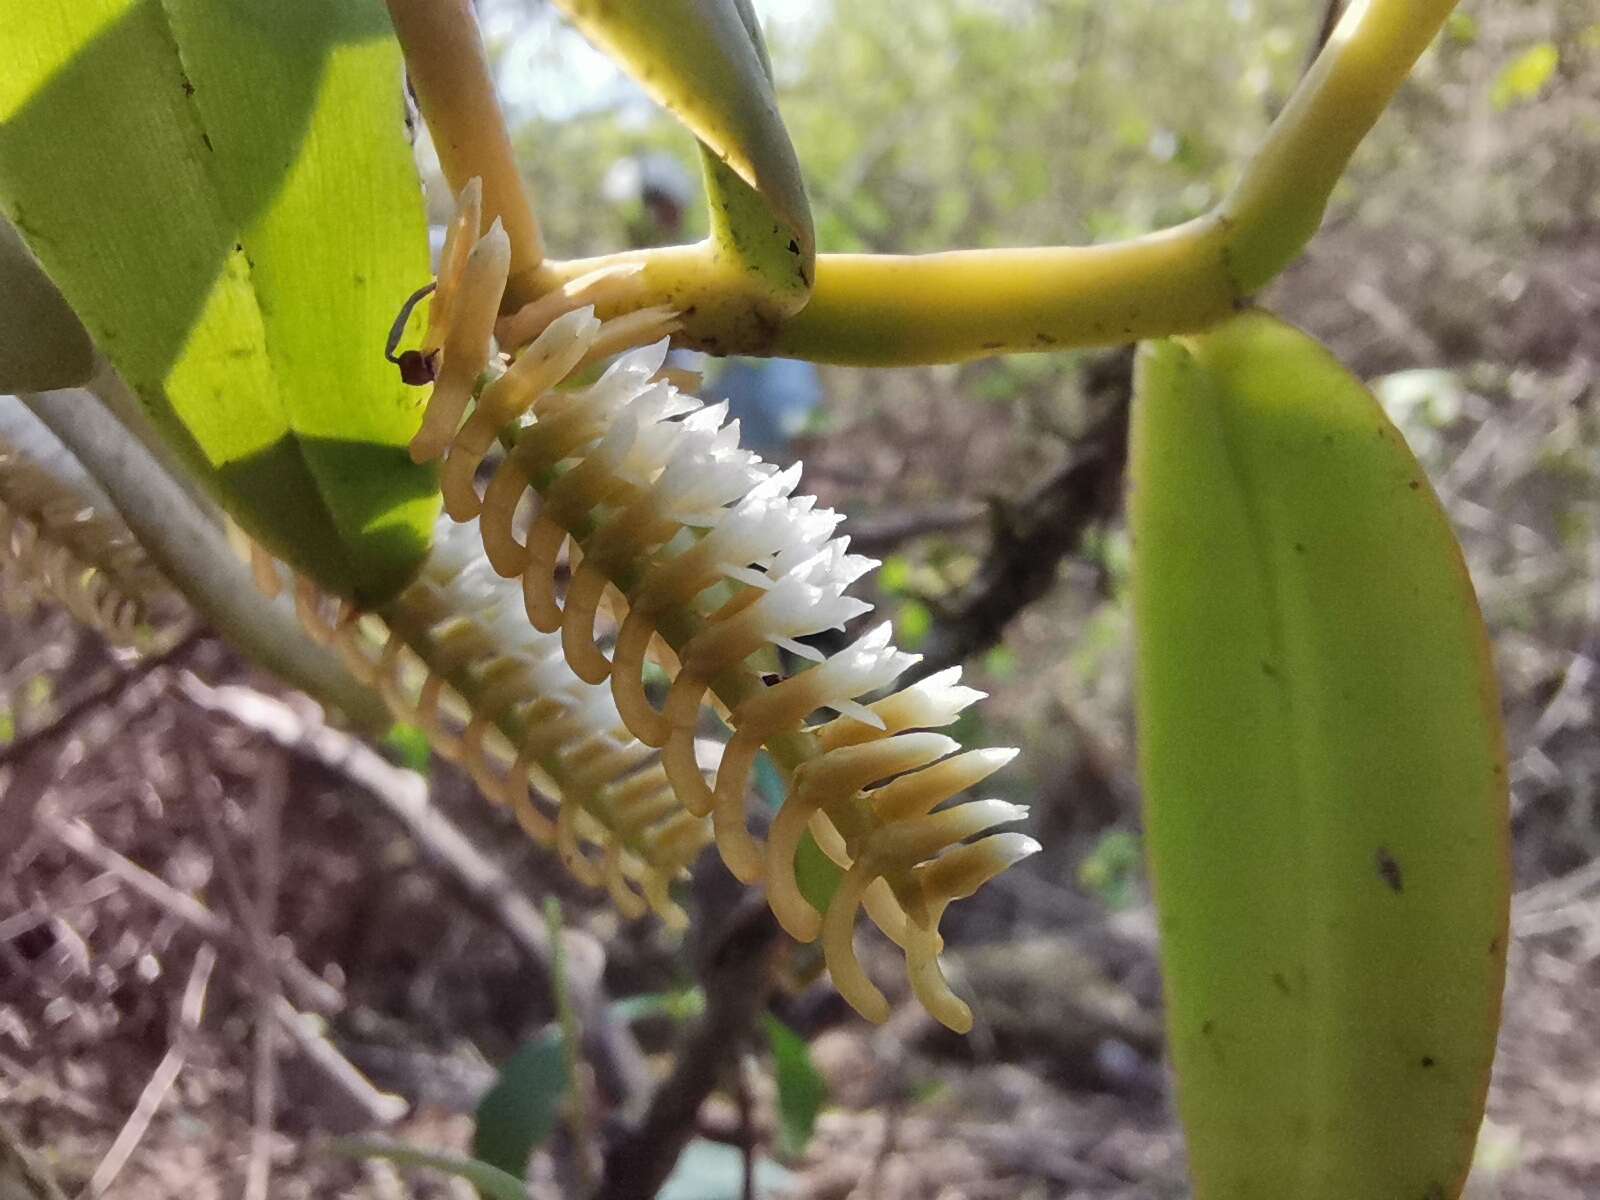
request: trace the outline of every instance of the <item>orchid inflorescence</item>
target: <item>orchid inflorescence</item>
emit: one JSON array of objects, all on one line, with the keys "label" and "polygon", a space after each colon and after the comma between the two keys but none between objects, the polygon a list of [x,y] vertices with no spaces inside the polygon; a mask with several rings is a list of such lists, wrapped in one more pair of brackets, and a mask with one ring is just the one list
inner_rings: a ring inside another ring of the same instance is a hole
[{"label": "orchid inflorescence", "polygon": [[[684,814],[653,752],[627,733],[606,689],[582,682],[567,667],[558,639],[533,629],[523,620],[516,586],[491,572],[470,530],[441,519],[434,546],[418,578],[379,615],[364,614],[301,577],[294,578],[294,602],[303,627],[337,651],[354,676],[377,690],[395,717],[424,731],[436,753],[466,770],[483,793],[512,812],[525,832],[541,845],[555,847],[573,875],[588,886],[605,887],[622,914],[633,919],[651,910],[674,928],[687,920],[669,888],[711,839],[703,822]],[[270,593],[282,585],[283,567],[258,550],[254,556],[258,582]]]},{"label": "orchid inflorescence", "polygon": [[[841,994],[864,1015],[882,1021],[889,1005],[855,958],[852,927],[861,907],[906,952],[912,988],[936,1019],[964,1031],[973,1018],[942,977],[938,927],[945,907],[1039,847],[1023,833],[987,831],[1023,817],[1023,807],[994,799],[943,805],[1011,760],[1014,750],[970,750],[931,730],[949,724],[982,693],[960,685],[957,667],[872,703],[862,702],[919,660],[893,647],[886,622],[829,657],[800,639],[845,625],[872,607],[844,591],[877,563],[848,553],[848,538],[833,536],[842,517],[795,493],[800,468],[782,471],[739,446],[738,423],[677,386],[683,376],[664,365],[675,313],[656,307],[602,321],[594,315],[622,267],[577,279],[502,320],[498,317],[512,254],[499,221],[483,233],[477,181],[465,188],[446,239],[421,350],[435,383],[411,454],[419,461],[442,459],[441,485],[450,518],[476,524],[488,565],[500,578],[518,580],[527,627],[558,641],[565,663],[587,687],[609,686],[615,712],[636,744],[660,750],[659,767],[686,816],[709,823],[729,871],[746,884],[764,884],[778,922],[799,941],[821,938],[826,961]],[[746,795],[750,774],[764,749],[791,780],[764,847],[747,825]],[[796,857],[807,830],[844,875],[821,913],[806,897],[796,877]],[[696,731],[709,704],[733,731],[710,783],[696,761]],[[754,660],[778,646],[813,664],[775,682]],[[659,709],[645,691],[647,657],[664,666],[672,679]],[[528,638],[497,613],[492,622],[508,646],[529,645]],[[596,632],[602,606],[617,623],[608,654]],[[566,387],[587,365],[612,360],[595,383]],[[562,597],[556,588],[563,549],[571,574]],[[520,347],[505,364],[493,353],[496,332],[502,345]],[[806,722],[823,709],[837,715],[818,726]]]},{"label": "orchid inflorescence", "polygon": [[147,645],[155,635],[159,618],[180,607],[176,594],[120,518],[102,504],[97,505],[29,455],[25,448],[0,437],[0,580],[8,605],[35,600],[53,601],[114,644]]}]

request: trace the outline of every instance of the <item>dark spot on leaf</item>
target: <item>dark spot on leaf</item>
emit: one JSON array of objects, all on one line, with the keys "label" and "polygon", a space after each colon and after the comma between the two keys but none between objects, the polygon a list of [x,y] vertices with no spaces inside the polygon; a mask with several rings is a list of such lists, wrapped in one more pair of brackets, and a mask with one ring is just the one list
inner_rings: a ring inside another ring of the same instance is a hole
[{"label": "dark spot on leaf", "polygon": [[1302,554],[1306,553],[1306,547],[1304,543],[1300,542],[1295,542],[1293,546],[1294,551],[1299,554]]},{"label": "dark spot on leaf", "polygon": [[1421,485],[1419,481],[1413,480],[1408,483],[1408,489],[1415,491],[1419,490]]},{"label": "dark spot on leaf", "polygon": [[798,255],[800,251],[796,239],[791,239],[788,244],[788,250],[790,254]]},{"label": "dark spot on leaf", "polygon": [[209,134],[202,132],[201,137],[203,144],[208,151],[213,151],[214,149]]},{"label": "dark spot on leaf", "polygon": [[234,246],[234,251],[237,253],[243,253],[244,248],[241,242],[236,242]]},{"label": "dark spot on leaf", "polygon": [[1424,1055],[1420,1060],[1420,1066],[1425,1069],[1431,1068],[1436,1065],[1436,1059],[1430,1055]]},{"label": "dark spot on leaf", "polygon": [[1280,675],[1277,669],[1270,661],[1264,660],[1260,663],[1263,674],[1268,677],[1276,679]]},{"label": "dark spot on leaf", "polygon": [[195,92],[195,88],[191,81],[184,75],[181,86],[186,97],[192,97]]},{"label": "dark spot on leaf", "polygon": [[1292,994],[1290,986],[1284,975],[1280,972],[1273,972],[1271,976],[1271,980],[1276,989],[1286,997]]},{"label": "dark spot on leaf", "polygon": [[1501,938],[1497,935],[1489,941],[1488,951],[1491,956],[1498,956],[1501,951]]},{"label": "dark spot on leaf", "polygon": [[1208,1019],[1201,1024],[1201,1031],[1202,1035],[1209,1036],[1214,1032],[1214,1020]]},{"label": "dark spot on leaf", "polygon": [[1397,894],[1402,893],[1404,889],[1402,869],[1399,863],[1386,848],[1380,847],[1376,852],[1375,859],[1379,876],[1390,889]]}]

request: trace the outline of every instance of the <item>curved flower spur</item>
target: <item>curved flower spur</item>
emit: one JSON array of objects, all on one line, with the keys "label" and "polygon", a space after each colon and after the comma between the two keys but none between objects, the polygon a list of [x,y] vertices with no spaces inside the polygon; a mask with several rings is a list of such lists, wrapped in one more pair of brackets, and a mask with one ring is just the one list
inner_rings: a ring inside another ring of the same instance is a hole
[{"label": "curved flower spur", "polygon": [[[780,470],[738,446],[738,423],[680,390],[663,366],[675,313],[648,308],[603,322],[594,315],[617,273],[596,272],[500,321],[502,340],[520,347],[503,369],[492,349],[510,258],[510,244],[498,221],[482,235],[477,181],[464,190],[446,241],[421,351],[437,379],[411,453],[419,462],[443,458],[441,484],[447,511],[456,521],[476,521],[488,563],[505,579],[520,579],[524,611],[534,630],[558,635],[567,664],[587,684],[609,683],[617,712],[633,737],[662,751],[661,766],[687,814],[711,818],[718,849],[732,873],[748,884],[764,883],[776,918],[798,940],[821,939],[828,968],[844,998],[871,1020],[886,1019],[889,1003],[860,968],[851,939],[860,907],[906,952],[911,986],[934,1017],[960,1032],[971,1028],[972,1015],[941,975],[939,923],[945,907],[1039,847],[1024,834],[988,832],[1026,815],[1023,807],[988,799],[940,807],[1012,759],[1011,750],[958,751],[957,742],[927,730],[946,725],[982,694],[959,685],[957,668],[870,704],[862,704],[919,659],[892,647],[885,622],[829,658],[799,639],[845,625],[872,606],[843,592],[877,563],[848,553],[848,538],[832,536],[841,516],[795,494],[800,469]],[[746,792],[756,755],[765,748],[791,783],[764,848],[746,825]],[[794,860],[807,829],[844,876],[822,914],[800,892]],[[708,702],[733,731],[710,784],[695,759],[694,733]],[[772,644],[813,663],[773,683],[751,659]],[[664,665],[672,679],[661,709],[652,705],[644,685],[646,655]],[[609,656],[596,639],[596,618],[603,600],[620,623]],[[615,358],[592,385],[561,388],[588,364]],[[480,496],[477,476],[497,441],[505,446]],[[557,566],[564,547],[572,572],[563,598],[557,595]],[[818,726],[806,721],[822,709],[839,715]]]}]

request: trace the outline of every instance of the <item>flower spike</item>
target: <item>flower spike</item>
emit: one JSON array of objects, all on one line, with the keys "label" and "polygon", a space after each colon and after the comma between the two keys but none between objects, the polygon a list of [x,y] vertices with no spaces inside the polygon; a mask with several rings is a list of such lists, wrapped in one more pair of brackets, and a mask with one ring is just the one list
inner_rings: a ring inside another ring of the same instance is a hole
[{"label": "flower spike", "polygon": [[[872,608],[846,590],[878,563],[848,552],[848,538],[835,535],[841,517],[797,492],[799,468],[782,471],[739,446],[738,423],[679,389],[664,364],[676,313],[650,308],[600,322],[592,305],[616,286],[610,273],[575,281],[498,323],[511,365],[469,404],[488,357],[503,284],[503,239],[494,228],[463,254],[459,242],[475,229],[475,195],[468,189],[452,229],[434,307],[443,329],[430,327],[425,344],[442,346],[440,373],[412,451],[419,460],[442,458],[447,513],[475,525],[485,558],[460,570],[495,574],[522,603],[509,606],[519,628],[495,628],[512,645],[544,637],[583,686],[601,689],[632,747],[661,750],[652,766],[675,792],[674,832],[707,826],[728,868],[745,883],[764,883],[778,921],[800,941],[818,939],[840,992],[866,1016],[883,1020],[888,1004],[857,962],[851,935],[860,908],[906,951],[911,988],[938,1020],[965,1030],[972,1017],[938,970],[939,922],[947,905],[1033,850],[1032,839],[991,829],[1023,818],[1024,809],[998,800],[958,801],[959,795],[1010,761],[1015,751],[967,751],[934,730],[981,696],[948,670],[876,701],[870,699],[919,659],[894,647],[885,622],[829,657],[802,639],[846,626]],[[763,750],[792,778],[764,846],[745,820],[749,778]],[[811,907],[795,879],[795,858],[808,832],[845,874],[825,913]],[[575,873],[599,879],[606,861],[585,858],[577,842],[582,804],[559,811],[554,838]],[[733,733],[709,778],[697,758],[696,737],[706,707],[723,714]],[[773,646],[807,661],[798,672],[774,681],[762,674]],[[666,667],[671,681],[658,708],[644,685],[647,657]],[[606,826],[641,855],[650,842],[627,820]],[[613,358],[599,379],[585,386],[570,383],[586,364]],[[598,746],[589,751],[595,762],[621,761],[637,751]],[[603,608],[618,622],[608,646],[598,620]],[[492,468],[480,499],[477,478],[487,462]],[[563,552],[571,576],[558,587]]]}]

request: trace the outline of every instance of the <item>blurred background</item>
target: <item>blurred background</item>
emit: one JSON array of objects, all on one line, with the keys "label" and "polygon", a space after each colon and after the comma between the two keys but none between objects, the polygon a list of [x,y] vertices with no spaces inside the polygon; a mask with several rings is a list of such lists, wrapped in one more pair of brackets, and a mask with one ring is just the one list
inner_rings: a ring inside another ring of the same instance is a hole
[{"label": "blurred background", "polygon": [[[69,1193],[145,1196],[473,1196],[463,1181],[382,1158],[361,1163],[328,1150],[325,1135],[375,1132],[420,1149],[467,1152],[480,1105],[531,1161],[539,1195],[575,1194],[596,1151],[684,1057],[673,1053],[718,985],[740,909],[722,869],[708,860],[694,883],[695,934],[622,920],[403,730],[376,751],[321,725],[315,710],[200,630],[151,655],[111,649],[51,606],[12,605],[0,627],[0,1122],[46,1155]],[[1024,748],[990,790],[1028,803],[1043,852],[951,911],[949,970],[979,1015],[970,1039],[945,1036],[907,998],[890,950],[863,934],[863,957],[898,1006],[887,1028],[868,1027],[840,1004],[804,954],[790,955],[770,1014],[717,1050],[713,1095],[677,1122],[691,1149],[672,1185],[680,1197],[1082,1197],[1150,1200],[1187,1195],[1161,1044],[1159,981],[1141,852],[1129,687],[1128,546],[1120,509],[1131,354],[1116,348],[897,371],[707,362],[708,392],[730,398],[763,454],[805,463],[804,488],[849,514],[854,547],[884,561],[865,589],[927,669],[959,662],[990,697],[958,732],[967,742]],[[1311,250],[1264,297],[1370,382],[1425,463],[1461,537],[1492,634],[1510,730],[1517,897],[1506,1020],[1472,1197],[1571,1200],[1600,1194],[1600,437],[1600,15],[1587,0],[1466,0],[1354,163]],[[806,171],[821,249],[894,252],[1117,239],[1198,216],[1220,198],[1304,67],[1329,14],[1323,0],[768,0],[762,12],[787,121]],[[567,258],[704,233],[691,140],[536,0],[482,0],[479,9],[516,140],[553,253]],[[578,1007],[586,1051],[575,1114],[551,1034],[558,990]],[[18,1161],[0,1165],[0,1196],[49,1194],[30,1185]],[[435,219],[450,206],[434,179]]]}]

